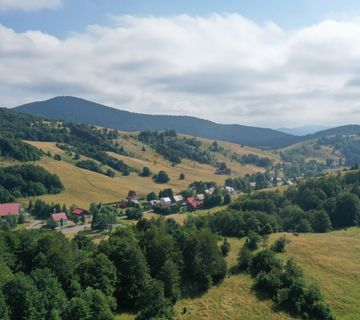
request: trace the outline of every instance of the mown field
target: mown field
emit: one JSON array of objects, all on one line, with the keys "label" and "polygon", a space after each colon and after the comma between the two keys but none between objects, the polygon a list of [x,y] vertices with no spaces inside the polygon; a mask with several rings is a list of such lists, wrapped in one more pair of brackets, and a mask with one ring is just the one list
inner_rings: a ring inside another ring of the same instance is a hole
[{"label": "mown field", "polygon": [[[138,194],[146,194],[153,191],[158,192],[166,188],[171,188],[176,192],[186,188],[194,181],[214,181],[223,186],[225,180],[228,176],[219,175],[215,174],[215,170],[212,166],[187,160],[183,160],[181,164],[174,166],[168,161],[164,159],[150,148],[146,147],[146,151],[142,151],[143,145],[135,139],[122,140],[125,144],[125,150],[132,153],[134,157],[127,157],[112,153],[111,155],[123,161],[130,166],[140,171],[145,166],[149,167],[154,174],[163,169],[167,172],[170,178],[169,182],[165,184],[157,184],[149,177],[145,178],[139,176],[137,172],[133,172],[128,176],[123,176],[119,173],[113,178],[76,167],[72,158],[67,156],[64,151],[56,147],[56,143],[48,142],[27,142],[45,152],[50,151],[52,155],[58,154],[62,156],[62,161],[57,161],[51,158],[44,156],[37,164],[58,175],[64,184],[65,191],[57,195],[47,195],[39,198],[47,201],[64,203],[69,206],[73,204],[84,207],[88,207],[91,202],[104,202],[102,203],[117,201],[125,197],[129,190],[136,190]],[[263,169],[253,166],[243,166],[236,164],[238,171],[234,172],[232,176],[237,176],[260,171]],[[179,177],[180,173],[185,173],[185,179],[180,181]]]}]

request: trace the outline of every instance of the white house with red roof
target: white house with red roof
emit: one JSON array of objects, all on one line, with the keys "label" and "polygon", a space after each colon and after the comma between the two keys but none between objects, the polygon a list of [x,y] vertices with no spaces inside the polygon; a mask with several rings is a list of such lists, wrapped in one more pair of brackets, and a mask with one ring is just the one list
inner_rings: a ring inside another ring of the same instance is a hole
[{"label": "white house with red roof", "polygon": [[19,216],[21,211],[21,205],[18,203],[8,203],[6,204],[0,204],[0,215],[1,219],[5,220],[9,215],[14,215]]},{"label": "white house with red roof", "polygon": [[66,213],[61,212],[63,213],[53,213],[51,216],[51,220],[57,223],[61,226],[65,226],[67,222],[68,218],[66,214]]}]

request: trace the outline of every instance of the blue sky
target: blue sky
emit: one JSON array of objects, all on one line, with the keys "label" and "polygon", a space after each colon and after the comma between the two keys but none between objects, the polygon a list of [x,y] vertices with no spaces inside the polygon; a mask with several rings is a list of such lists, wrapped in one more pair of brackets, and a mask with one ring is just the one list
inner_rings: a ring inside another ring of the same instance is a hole
[{"label": "blue sky", "polygon": [[235,12],[247,17],[259,23],[270,20],[287,29],[299,28],[329,18],[345,18],[350,15],[354,15],[360,12],[360,2],[356,0],[301,0],[297,1],[285,0],[170,0],[63,0],[61,8],[54,10],[42,10],[30,11],[12,10],[0,11],[0,23],[19,32],[31,29],[38,29],[59,36],[66,36],[71,32],[82,31],[87,25],[96,24],[110,24],[109,15],[157,15],[162,16],[183,14],[196,15],[208,15],[215,12],[220,13],[230,13]]},{"label": "blue sky", "polygon": [[360,122],[360,1],[346,0],[166,0],[0,0],[0,106],[13,107],[23,103],[64,95],[76,96],[130,111],[157,114],[191,115],[224,123],[237,123],[267,127],[293,127],[312,124],[331,126]]}]

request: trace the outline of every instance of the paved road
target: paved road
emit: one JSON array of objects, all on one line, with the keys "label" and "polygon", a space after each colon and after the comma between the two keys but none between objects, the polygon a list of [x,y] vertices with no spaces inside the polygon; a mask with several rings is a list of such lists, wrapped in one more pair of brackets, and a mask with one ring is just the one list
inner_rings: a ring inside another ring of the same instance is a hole
[{"label": "paved road", "polygon": [[84,230],[86,229],[84,228],[90,228],[91,226],[91,224],[85,224],[81,225],[77,225],[72,227],[66,228],[64,228],[60,231],[64,234],[78,233]]}]

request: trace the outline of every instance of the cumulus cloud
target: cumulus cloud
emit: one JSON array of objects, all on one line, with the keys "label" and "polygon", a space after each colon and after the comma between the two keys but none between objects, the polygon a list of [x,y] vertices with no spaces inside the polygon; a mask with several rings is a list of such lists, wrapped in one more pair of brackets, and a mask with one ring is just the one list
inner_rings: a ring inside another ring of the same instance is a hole
[{"label": "cumulus cloud", "polygon": [[305,28],[290,31],[284,30],[272,22],[258,24],[237,14],[216,14],[205,17],[182,15],[167,17],[143,17],[127,16],[115,17],[111,26],[90,25],[84,32],[72,34],[63,40],[36,30],[19,33],[0,25],[0,105],[11,106],[36,99],[43,99],[58,95],[75,95],[131,111],[151,113],[192,115],[224,123],[236,123],[276,127],[316,123],[329,125],[360,122],[359,104],[360,88],[359,74],[360,62],[360,20],[344,21],[327,20]]},{"label": "cumulus cloud", "polygon": [[61,0],[0,0],[0,10],[17,10],[32,11],[44,9],[53,9],[58,8],[61,4]]}]

